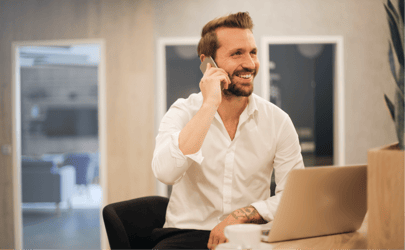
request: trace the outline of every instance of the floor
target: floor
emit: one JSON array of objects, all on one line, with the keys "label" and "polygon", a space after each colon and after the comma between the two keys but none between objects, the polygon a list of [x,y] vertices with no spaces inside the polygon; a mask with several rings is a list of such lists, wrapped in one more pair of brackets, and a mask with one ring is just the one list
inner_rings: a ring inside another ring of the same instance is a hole
[{"label": "floor", "polygon": [[72,199],[72,207],[70,210],[67,204],[61,204],[58,212],[54,203],[23,204],[23,247],[27,249],[101,249],[100,238],[100,213],[101,199],[102,195],[100,186],[96,185],[91,185],[86,189],[78,186]]}]

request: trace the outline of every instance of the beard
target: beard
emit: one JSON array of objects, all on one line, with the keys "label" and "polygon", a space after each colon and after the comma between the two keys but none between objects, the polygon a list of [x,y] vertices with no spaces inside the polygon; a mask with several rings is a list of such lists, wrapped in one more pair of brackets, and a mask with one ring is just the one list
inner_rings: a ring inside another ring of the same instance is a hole
[{"label": "beard", "polygon": [[251,95],[253,91],[253,87],[247,90],[240,87],[235,84],[231,83],[233,84],[228,85],[228,89],[224,89],[223,92],[225,96],[229,97],[234,96],[239,97],[244,96],[242,97],[247,97]]},{"label": "beard", "polygon": [[[228,85],[228,89],[223,89],[223,92],[226,97],[230,97],[234,96],[239,97],[249,97],[253,92],[253,80],[252,83],[252,87],[248,89],[243,88],[235,83],[234,80],[235,77],[237,77],[236,74],[241,72],[235,72],[232,78],[228,73],[228,75],[231,80],[231,84]],[[254,74],[253,77],[253,79],[256,75],[256,72],[252,72]],[[250,72],[252,71],[242,71],[245,72]]]}]

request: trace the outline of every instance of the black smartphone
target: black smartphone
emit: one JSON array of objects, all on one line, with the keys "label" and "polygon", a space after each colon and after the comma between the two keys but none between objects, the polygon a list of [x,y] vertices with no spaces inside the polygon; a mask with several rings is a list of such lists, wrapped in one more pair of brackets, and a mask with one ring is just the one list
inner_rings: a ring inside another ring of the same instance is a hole
[{"label": "black smartphone", "polygon": [[202,63],[201,62],[200,68],[203,74],[205,73],[207,65],[208,62],[209,64],[210,62],[211,66],[218,68],[218,67],[212,57],[210,56],[211,57],[206,57]]}]

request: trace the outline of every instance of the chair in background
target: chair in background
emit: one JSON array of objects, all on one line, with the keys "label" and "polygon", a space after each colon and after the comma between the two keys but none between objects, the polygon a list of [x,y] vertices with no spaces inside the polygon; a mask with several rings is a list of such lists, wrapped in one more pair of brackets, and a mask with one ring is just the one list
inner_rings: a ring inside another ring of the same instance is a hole
[{"label": "chair in background", "polygon": [[110,204],[103,208],[103,217],[111,249],[150,249],[154,247],[155,243],[151,237],[152,230],[156,228],[162,228],[165,222],[165,215],[169,199],[164,197],[156,196],[149,196]]},{"label": "chair in background", "polygon": [[86,153],[72,153],[65,155],[65,159],[63,165],[70,165],[75,167],[76,171],[76,184],[79,185],[83,185],[87,186],[88,182],[87,177],[88,173],[88,169],[90,161],[90,156]]},{"label": "chair in background", "polygon": [[94,153],[89,153],[90,159],[90,161],[87,173],[87,183],[96,184],[100,183],[99,182],[99,151],[98,151]]},{"label": "chair in background", "polygon": [[46,161],[52,161],[54,164],[54,166],[58,166],[63,163],[64,159],[64,154],[44,154],[41,156],[41,160]]},{"label": "chair in background", "polygon": [[22,178],[21,182],[22,188],[22,202],[25,203],[52,202],[56,203],[57,212],[59,212],[59,206],[60,202],[67,202],[71,209],[71,198],[73,194],[74,186],[75,170],[72,166],[67,166],[60,168],[55,167],[52,161],[35,160],[23,157],[21,163],[21,173]]}]

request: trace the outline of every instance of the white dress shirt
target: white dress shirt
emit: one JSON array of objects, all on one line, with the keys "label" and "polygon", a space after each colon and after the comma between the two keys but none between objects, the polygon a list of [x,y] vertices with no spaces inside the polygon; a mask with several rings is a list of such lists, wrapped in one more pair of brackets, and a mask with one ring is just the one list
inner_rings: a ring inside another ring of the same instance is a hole
[{"label": "white dress shirt", "polygon": [[[293,169],[304,168],[298,136],[289,116],[277,106],[254,94],[250,95],[248,104],[240,117],[235,137],[231,139],[218,113],[216,113],[202,146],[197,153],[189,155],[183,155],[178,145],[179,133],[198,111],[202,104],[203,98],[201,93],[191,95],[186,99],[179,99],[172,105],[161,121],[152,163],[152,167],[154,174],[158,180],[173,187],[167,210],[164,228],[170,227],[188,229],[211,230],[234,210],[251,205],[255,207],[261,216],[268,221],[272,221],[276,212],[288,174]],[[276,195],[270,198],[270,185],[273,168],[275,169]]]}]

